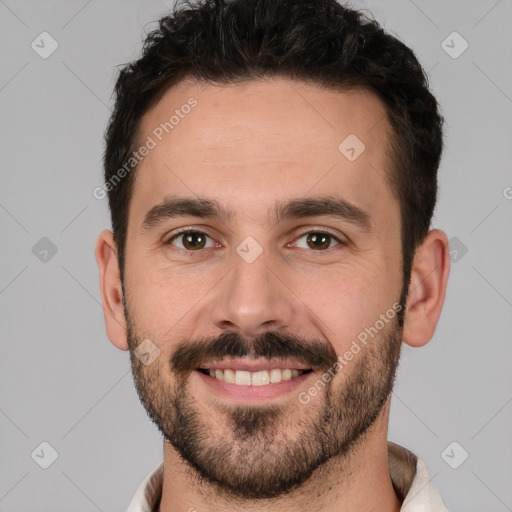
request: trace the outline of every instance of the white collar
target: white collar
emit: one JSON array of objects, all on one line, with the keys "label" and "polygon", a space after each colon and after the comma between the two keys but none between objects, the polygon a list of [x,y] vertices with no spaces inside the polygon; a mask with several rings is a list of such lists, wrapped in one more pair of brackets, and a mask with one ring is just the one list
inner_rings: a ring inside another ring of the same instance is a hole
[{"label": "white collar", "polygon": [[[388,454],[390,475],[395,491],[404,502],[399,512],[448,512],[444,506],[430,476],[424,461],[407,449],[395,443],[388,441]],[[145,478],[137,490],[126,512],[155,512],[161,499],[162,492],[164,463],[160,462]]]}]

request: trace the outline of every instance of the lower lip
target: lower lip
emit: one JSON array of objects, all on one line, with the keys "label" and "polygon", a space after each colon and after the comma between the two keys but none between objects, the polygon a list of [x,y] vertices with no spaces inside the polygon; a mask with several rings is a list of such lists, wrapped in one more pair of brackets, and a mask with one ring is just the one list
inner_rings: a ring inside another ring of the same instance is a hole
[{"label": "lower lip", "polygon": [[315,375],[315,371],[300,375],[289,380],[257,386],[252,385],[244,386],[225,382],[196,370],[192,373],[197,376],[201,381],[211,389],[222,396],[240,402],[271,399],[283,396],[290,393],[303,385],[305,381]]}]

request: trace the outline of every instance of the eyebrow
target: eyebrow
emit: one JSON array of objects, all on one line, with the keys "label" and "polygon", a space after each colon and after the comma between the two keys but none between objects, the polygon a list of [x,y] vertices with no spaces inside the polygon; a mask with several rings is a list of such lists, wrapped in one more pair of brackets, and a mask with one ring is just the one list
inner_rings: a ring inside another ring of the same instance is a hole
[{"label": "eyebrow", "polygon": [[[330,216],[350,223],[366,232],[371,232],[373,227],[370,215],[365,211],[353,204],[339,197],[328,196],[292,199],[282,203],[276,203],[269,211],[268,219],[270,223],[278,223],[286,219],[296,219],[320,216]],[[225,207],[215,199],[184,197],[166,197],[162,202],[152,207],[146,214],[142,223],[141,231],[147,231],[152,229],[171,218],[191,216],[192,217],[217,219],[223,221],[228,221],[235,218],[235,213]]]}]

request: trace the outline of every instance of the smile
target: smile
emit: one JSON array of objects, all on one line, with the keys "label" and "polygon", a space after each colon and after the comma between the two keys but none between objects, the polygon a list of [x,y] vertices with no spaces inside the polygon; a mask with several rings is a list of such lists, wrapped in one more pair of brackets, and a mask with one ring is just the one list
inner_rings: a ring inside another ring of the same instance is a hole
[{"label": "smile", "polygon": [[223,382],[240,386],[262,386],[279,383],[283,381],[287,381],[297,377],[305,373],[310,373],[313,369],[305,369],[275,368],[256,371],[236,370],[228,368],[224,369],[211,369],[201,368],[197,371]]}]

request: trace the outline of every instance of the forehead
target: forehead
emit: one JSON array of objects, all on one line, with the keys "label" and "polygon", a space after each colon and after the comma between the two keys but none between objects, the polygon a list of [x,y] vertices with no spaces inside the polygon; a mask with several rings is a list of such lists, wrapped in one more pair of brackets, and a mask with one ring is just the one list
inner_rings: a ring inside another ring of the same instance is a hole
[{"label": "forehead", "polygon": [[304,197],[308,195],[337,195],[377,214],[376,205],[391,210],[390,215],[396,216],[398,207],[386,182],[388,125],[385,107],[375,94],[361,89],[339,92],[316,85],[285,79],[273,79],[217,86],[188,80],[180,82],[168,90],[158,102],[143,117],[138,136],[141,145],[150,138],[155,145],[143,159],[137,171],[132,198],[133,214],[138,217],[168,195],[214,197],[239,212],[238,218],[256,219],[261,214],[268,218],[267,206],[287,197]]}]

